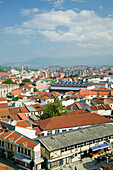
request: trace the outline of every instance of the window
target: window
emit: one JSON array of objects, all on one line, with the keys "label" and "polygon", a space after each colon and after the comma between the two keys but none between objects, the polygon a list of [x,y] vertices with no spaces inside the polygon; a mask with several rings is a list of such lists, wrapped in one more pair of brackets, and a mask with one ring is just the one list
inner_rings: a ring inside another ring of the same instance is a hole
[{"label": "window", "polygon": [[25,149],[25,153],[27,156],[27,149]]},{"label": "window", "polygon": [[21,153],[23,153],[23,148],[21,148]]},{"label": "window", "polygon": [[13,150],[13,144],[11,144],[11,150]]},{"label": "window", "polygon": [[4,141],[2,141],[2,145],[4,148]]},{"label": "window", "polygon": [[52,134],[52,131],[48,131],[49,134]]},{"label": "window", "polygon": [[81,146],[82,145],[77,145],[77,148],[80,148]]},{"label": "window", "polygon": [[59,130],[55,130],[55,134],[58,134],[59,132]]},{"label": "window", "polygon": [[49,151],[46,149],[45,150],[45,154],[48,155],[49,155]]},{"label": "window", "polygon": [[65,152],[65,148],[63,148],[62,147],[61,152]]},{"label": "window", "polygon": [[30,150],[28,150],[28,154],[30,157]]},{"label": "window", "polygon": [[75,150],[77,147],[77,145],[75,145]]},{"label": "window", "polygon": [[75,157],[77,157],[77,153],[75,153]]},{"label": "window", "polygon": [[98,140],[95,140],[95,144],[96,143],[100,142],[100,139],[96,139]]},{"label": "window", "polygon": [[63,131],[62,129],[62,132],[66,132],[65,128]]},{"label": "window", "polygon": [[18,147],[18,151],[20,154],[20,147]]},{"label": "window", "polygon": [[94,141],[91,141],[90,140],[89,145],[94,143],[92,142]]},{"label": "window", "polygon": [[8,142],[8,150],[10,148],[10,144]]}]

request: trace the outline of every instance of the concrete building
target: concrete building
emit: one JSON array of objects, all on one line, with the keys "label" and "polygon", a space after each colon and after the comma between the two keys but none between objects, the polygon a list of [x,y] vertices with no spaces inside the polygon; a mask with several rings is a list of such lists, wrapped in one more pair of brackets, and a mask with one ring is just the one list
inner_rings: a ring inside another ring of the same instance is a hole
[{"label": "concrete building", "polygon": [[61,134],[57,134],[39,138],[35,139],[41,143],[41,152],[42,156],[46,161],[46,170],[47,168],[49,169],[64,165],[69,164],[75,161],[84,159],[86,157],[92,157],[92,158],[96,157],[101,154],[101,155],[105,155],[107,153],[111,152],[111,151],[113,148],[113,125],[104,124],[102,125],[95,125],[95,126],[82,129],[74,130],[75,131],[64,132]]},{"label": "concrete building", "polygon": [[0,97],[6,97],[6,94],[10,92],[15,89],[19,88],[20,87],[16,84],[0,84]]},{"label": "concrete building", "polygon": [[0,151],[1,157],[9,159],[9,161],[11,160],[15,160],[16,164],[18,164],[19,167],[23,169],[27,169],[29,170],[34,167],[35,170],[37,170],[35,169],[41,170],[41,162],[43,162],[43,159],[41,157],[40,143],[35,141],[36,140],[31,139],[20,133],[16,131],[15,132],[15,127],[10,125],[7,125],[2,122],[1,121],[2,128],[1,126],[0,133]]}]

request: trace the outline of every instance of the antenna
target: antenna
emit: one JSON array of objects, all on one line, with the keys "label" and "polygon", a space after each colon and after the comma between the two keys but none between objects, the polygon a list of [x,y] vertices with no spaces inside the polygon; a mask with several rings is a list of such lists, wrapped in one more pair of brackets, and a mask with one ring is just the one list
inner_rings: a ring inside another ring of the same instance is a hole
[{"label": "antenna", "polygon": [[13,127],[14,126],[18,123],[17,122],[15,119],[12,123]]}]

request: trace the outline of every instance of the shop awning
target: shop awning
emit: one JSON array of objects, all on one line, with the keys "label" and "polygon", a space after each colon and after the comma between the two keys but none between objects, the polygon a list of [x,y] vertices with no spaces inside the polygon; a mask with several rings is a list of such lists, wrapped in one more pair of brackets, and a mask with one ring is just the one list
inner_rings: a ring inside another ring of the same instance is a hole
[{"label": "shop awning", "polygon": [[31,161],[32,160],[28,158],[19,154],[16,154],[12,157],[15,159],[17,159],[21,161],[25,162],[29,164]]},{"label": "shop awning", "polygon": [[107,148],[109,145],[105,143],[104,144],[98,145],[94,147],[91,147],[92,151],[95,151],[103,148]]}]

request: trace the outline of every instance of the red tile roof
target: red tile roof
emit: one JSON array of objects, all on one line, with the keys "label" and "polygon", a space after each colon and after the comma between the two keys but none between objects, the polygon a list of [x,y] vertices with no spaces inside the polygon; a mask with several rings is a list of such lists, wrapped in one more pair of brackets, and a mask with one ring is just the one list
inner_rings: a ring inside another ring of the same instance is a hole
[{"label": "red tile roof", "polygon": [[7,101],[4,97],[0,97],[0,101]]},{"label": "red tile roof", "polygon": [[0,163],[0,169],[3,170],[14,170],[14,169],[4,164]]},{"label": "red tile roof", "polygon": [[8,108],[8,104],[6,103],[0,103],[0,108]]},{"label": "red tile roof", "polygon": [[20,111],[18,107],[13,107],[9,108],[9,110],[11,115],[17,115],[15,114],[20,113]]},{"label": "red tile roof", "polygon": [[57,129],[71,127],[82,126],[95,124],[106,123],[113,122],[113,120],[111,120],[109,119],[94,113],[90,114],[91,113],[87,113],[85,114],[79,114],[71,116],[61,116],[48,118],[44,120],[37,121],[37,122],[40,126],[41,129],[44,130]]},{"label": "red tile roof", "polygon": [[19,110],[23,113],[29,113],[29,112],[25,106],[21,107],[19,107]]},{"label": "red tile roof", "polygon": [[7,108],[0,108],[0,117],[9,116],[10,114],[9,109]]},{"label": "red tile roof", "polygon": [[24,128],[28,127],[32,127],[31,126],[26,120],[21,120],[17,121],[16,127],[17,126],[24,127]]},{"label": "red tile roof", "polygon": [[4,133],[0,134],[0,138],[3,139],[11,133],[12,131],[8,129],[8,131],[7,129]]},{"label": "red tile roof", "polygon": [[24,137],[23,137],[19,139],[19,141],[18,139],[16,143],[19,144],[24,144],[26,147],[33,148],[38,144],[29,139]]},{"label": "red tile roof", "polygon": [[29,118],[23,113],[17,113],[18,116],[23,120],[29,120]]},{"label": "red tile roof", "polygon": [[105,99],[108,103],[112,103],[113,105],[113,100],[109,99]]}]

